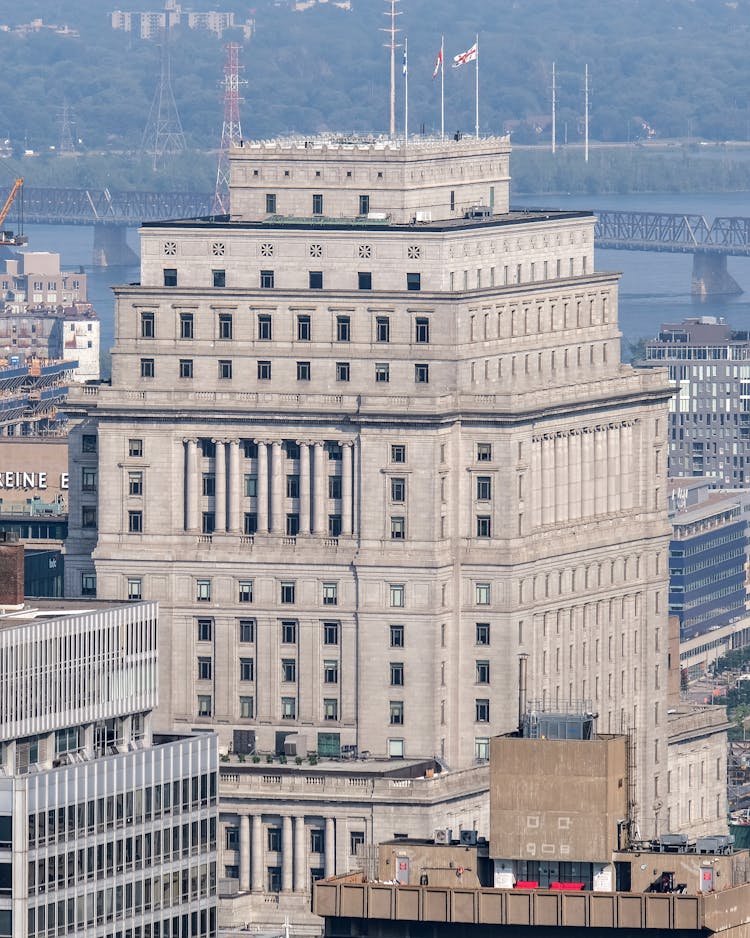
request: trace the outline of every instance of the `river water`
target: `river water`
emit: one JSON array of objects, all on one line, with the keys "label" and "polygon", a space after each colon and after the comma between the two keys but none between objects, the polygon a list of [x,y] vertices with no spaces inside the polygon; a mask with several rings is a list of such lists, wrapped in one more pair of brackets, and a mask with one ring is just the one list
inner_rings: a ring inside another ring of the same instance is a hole
[{"label": "river water", "polygon": [[[596,269],[622,272],[619,312],[625,352],[628,343],[643,337],[654,337],[661,323],[680,321],[687,316],[710,315],[724,317],[733,327],[750,328],[750,258],[729,258],[728,270],[746,293],[737,297],[696,300],[690,295],[692,255],[628,251],[597,250]],[[113,284],[133,282],[139,280],[139,268],[135,266],[101,268],[92,266],[93,228],[81,226],[26,225],[30,250],[60,252],[63,268],[83,266],[88,276],[89,298],[101,317],[101,350],[110,348],[114,339],[114,300],[111,288]],[[716,216],[750,216],[750,192],[727,194],[639,194],[623,196],[516,196],[512,200],[514,206],[576,209],[667,212],[704,215],[709,222]],[[129,230],[128,241],[137,253],[138,247],[137,231]]]}]

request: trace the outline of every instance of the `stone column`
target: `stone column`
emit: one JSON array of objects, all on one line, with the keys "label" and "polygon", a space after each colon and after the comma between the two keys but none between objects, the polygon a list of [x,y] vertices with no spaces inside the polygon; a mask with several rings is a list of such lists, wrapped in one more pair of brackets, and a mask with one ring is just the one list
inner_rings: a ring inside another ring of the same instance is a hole
[{"label": "stone column", "polygon": [[309,535],[311,530],[311,490],[310,453],[310,444],[304,441],[298,441],[300,452],[299,507],[300,522],[298,531],[302,535]]},{"label": "stone column", "polygon": [[581,483],[582,497],[582,513],[584,518],[592,516],[595,512],[595,491],[594,484],[595,474],[594,451],[594,441],[595,431],[588,431],[582,434],[582,479]]},{"label": "stone column", "polygon": [[542,525],[551,524],[555,520],[554,507],[555,490],[554,485],[554,440],[545,436],[542,440],[541,445],[542,498]]},{"label": "stone column", "polygon": [[568,436],[560,434],[554,440],[555,454],[555,477],[554,481],[556,494],[555,499],[555,522],[565,522],[568,518]]},{"label": "stone column", "polygon": [[599,429],[595,435],[595,508],[596,514],[604,514],[607,510],[607,454],[606,429]]},{"label": "stone column", "polygon": [[539,526],[542,521],[542,469],[541,464],[542,440],[533,438],[531,446],[531,481],[528,487],[528,497],[531,502],[532,523],[533,527]]},{"label": "stone column", "polygon": [[328,484],[324,468],[325,460],[323,442],[314,442],[313,481],[314,490],[313,503],[313,533],[323,537],[327,532],[327,518],[325,488]]},{"label": "stone column", "polygon": [[241,893],[250,890],[250,817],[246,814],[240,814],[239,837],[239,889]]},{"label": "stone column", "polygon": [[239,440],[231,440],[229,444],[229,495],[228,518],[228,528],[230,533],[235,534],[241,533],[242,529],[241,525],[242,521],[241,514],[242,482]]},{"label": "stone column", "polygon": [[251,861],[252,879],[251,883],[253,892],[264,892],[264,860],[263,837],[263,829],[262,816],[259,814],[252,817],[251,856]]},{"label": "stone column", "polygon": [[280,441],[274,441],[271,445],[271,491],[272,499],[270,533],[279,534],[284,533],[283,491],[284,476],[283,478],[282,451]]},{"label": "stone column", "polygon": [[296,816],[294,823],[294,893],[304,893],[307,889],[307,880],[306,871],[307,869],[305,843],[305,829],[304,816]]},{"label": "stone column", "polygon": [[569,509],[568,516],[571,521],[581,517],[581,442],[582,438],[580,433],[576,432],[570,436],[569,457],[569,477],[570,481],[569,496]]},{"label": "stone column", "polygon": [[325,819],[325,851],[324,855],[325,875],[327,878],[335,875],[335,824],[332,816]]},{"label": "stone column", "polygon": [[633,428],[632,424],[625,424],[622,429],[622,448],[621,497],[621,506],[624,511],[633,508]]},{"label": "stone column", "polygon": [[215,446],[215,529],[217,533],[224,533],[226,529],[226,454],[225,441],[217,439],[213,441]]},{"label": "stone column", "polygon": [[263,441],[256,441],[258,450],[257,463],[257,475],[256,488],[257,500],[257,531],[265,534],[268,530],[268,461],[267,444]]},{"label": "stone column", "polygon": [[292,820],[291,816],[286,815],[282,817],[282,892],[287,893],[292,892],[293,878],[293,843]]},{"label": "stone column", "polygon": [[352,466],[353,444],[349,442],[342,444],[342,534],[349,537],[353,532],[353,515],[352,511],[353,481],[353,471]]},{"label": "stone column", "polygon": [[191,532],[197,532],[199,527],[198,520],[199,494],[198,463],[198,455],[197,440],[193,438],[186,441],[186,531]]}]

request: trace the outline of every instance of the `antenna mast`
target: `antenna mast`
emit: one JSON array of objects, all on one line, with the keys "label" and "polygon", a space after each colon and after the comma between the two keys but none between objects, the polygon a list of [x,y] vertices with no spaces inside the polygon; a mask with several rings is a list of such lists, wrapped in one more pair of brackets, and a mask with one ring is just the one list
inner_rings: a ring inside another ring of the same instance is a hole
[{"label": "antenna mast", "polygon": [[239,109],[241,99],[238,88],[248,82],[239,78],[239,54],[241,47],[238,43],[232,42],[226,45],[226,56],[224,68],[224,114],[213,208],[213,215],[229,214],[229,184],[230,180],[229,151],[233,146],[242,146],[242,134]]},{"label": "antenna mast", "polygon": [[390,17],[390,26],[380,29],[390,35],[390,41],[384,47],[390,49],[390,118],[389,131],[390,137],[394,137],[396,128],[395,109],[396,88],[395,51],[401,45],[396,43],[396,34],[401,31],[395,27],[396,17],[402,13],[396,10],[396,4],[401,0],[385,0],[386,3],[390,5],[390,10],[384,14]]},{"label": "antenna mast", "polygon": [[585,156],[585,162],[589,162],[589,77],[588,66],[586,63],[585,70],[585,118],[584,122],[585,144],[584,150]]},{"label": "antenna mast", "polygon": [[553,156],[556,152],[556,64],[554,61],[552,64],[552,124],[551,145],[551,149]]}]

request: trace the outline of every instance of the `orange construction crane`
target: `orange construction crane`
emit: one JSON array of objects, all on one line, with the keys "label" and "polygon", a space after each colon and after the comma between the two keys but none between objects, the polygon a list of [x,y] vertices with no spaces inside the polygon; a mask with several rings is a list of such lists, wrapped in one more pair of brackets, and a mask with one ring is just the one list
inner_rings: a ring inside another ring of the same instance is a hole
[{"label": "orange construction crane", "polygon": [[11,208],[20,190],[22,189],[24,182],[23,178],[19,177],[15,181],[7,198],[0,212],[0,245],[12,245],[16,246],[26,244],[29,239],[22,234],[14,235],[13,231],[2,230],[2,227]]}]

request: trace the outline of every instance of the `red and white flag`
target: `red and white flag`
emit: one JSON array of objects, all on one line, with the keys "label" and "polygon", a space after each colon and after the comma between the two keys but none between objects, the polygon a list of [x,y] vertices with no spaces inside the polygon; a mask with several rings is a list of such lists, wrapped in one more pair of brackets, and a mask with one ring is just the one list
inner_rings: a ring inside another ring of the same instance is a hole
[{"label": "red and white flag", "polygon": [[452,68],[457,68],[469,62],[477,59],[477,42],[472,47],[465,52],[458,55],[454,56]]},{"label": "red and white flag", "polygon": [[443,65],[443,51],[442,46],[438,53],[432,77],[434,80],[438,75]]}]

